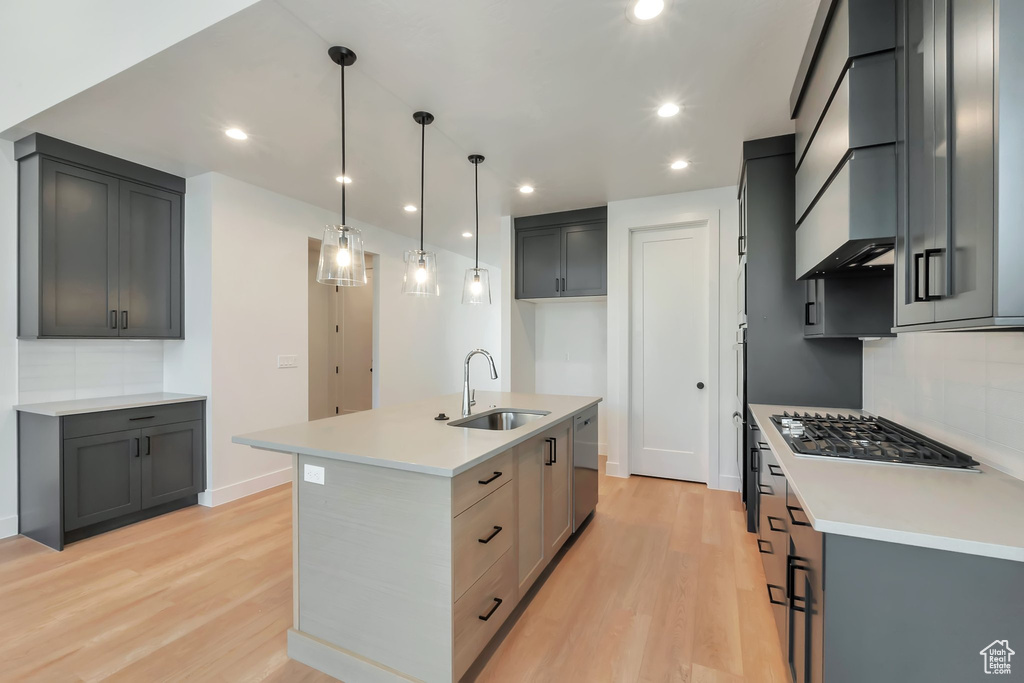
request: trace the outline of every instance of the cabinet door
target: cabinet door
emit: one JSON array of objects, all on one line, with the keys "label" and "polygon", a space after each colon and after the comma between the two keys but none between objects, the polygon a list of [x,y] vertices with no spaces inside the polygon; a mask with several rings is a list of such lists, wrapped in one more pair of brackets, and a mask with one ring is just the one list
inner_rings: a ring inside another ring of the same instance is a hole
[{"label": "cabinet door", "polygon": [[63,459],[64,523],[65,531],[75,529],[121,516],[141,509],[139,441],[140,432],[136,429],[64,440]]},{"label": "cabinet door", "polygon": [[548,444],[543,437],[535,437],[515,447],[516,469],[515,480],[517,488],[517,544],[519,595],[523,596],[544,568],[546,556],[545,551],[543,504],[544,498],[545,466]]},{"label": "cabinet door", "polygon": [[120,260],[119,293],[120,311],[118,323],[120,336],[131,337],[181,338],[182,334],[182,199],[180,195],[122,180],[120,187]]},{"label": "cabinet door", "polygon": [[571,533],[572,517],[570,478],[572,467],[572,434],[570,426],[559,426],[556,432],[549,432],[545,439],[547,443],[547,451],[544,463],[544,541],[546,558],[549,562],[560,549]]},{"label": "cabinet door", "polygon": [[118,281],[118,179],[45,158],[42,163],[40,258],[40,335],[45,336],[84,337],[117,337]]},{"label": "cabinet door", "polygon": [[824,282],[818,278],[805,281],[806,290],[804,308],[804,337],[823,336],[824,329],[822,317],[823,317],[822,300]]},{"label": "cabinet door", "polygon": [[564,227],[562,231],[561,248],[562,264],[561,296],[601,296],[607,294],[607,232],[605,223]]},{"label": "cabinet door", "polygon": [[204,434],[202,420],[147,428],[141,431],[141,501],[143,509],[196,494],[203,490],[204,472]]},{"label": "cabinet door", "polygon": [[557,228],[550,229],[524,230],[516,233],[516,298],[550,298],[560,296],[562,275],[561,268],[561,230]]},{"label": "cabinet door", "polygon": [[934,279],[940,298],[936,303],[936,321],[952,321],[993,316],[995,202],[994,83],[995,3],[972,0],[948,0],[950,24],[946,27],[950,34],[947,64],[949,88],[948,92],[949,132],[945,157],[948,162],[950,221],[937,246],[945,257],[935,263],[939,270]]},{"label": "cabinet door", "polygon": [[936,151],[945,148],[946,137],[945,100],[945,36],[944,32],[945,0],[906,0],[902,21],[903,49],[898,50],[899,106],[900,138],[897,150],[904,153],[900,164],[899,221],[896,244],[897,325],[907,325],[933,322],[935,318],[934,291],[928,276],[938,268],[935,249],[939,230],[946,231],[946,164]]}]

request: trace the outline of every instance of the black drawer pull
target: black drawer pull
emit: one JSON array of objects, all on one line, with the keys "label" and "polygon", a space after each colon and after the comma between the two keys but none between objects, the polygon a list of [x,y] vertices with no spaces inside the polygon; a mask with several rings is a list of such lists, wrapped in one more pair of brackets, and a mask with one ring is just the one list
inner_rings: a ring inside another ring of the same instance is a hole
[{"label": "black drawer pull", "polygon": [[488,621],[502,603],[502,599],[498,598],[494,598],[494,603],[490,610],[484,615],[477,616],[481,621]]},{"label": "black drawer pull", "polygon": [[[758,550],[762,554],[773,554],[771,542],[763,539],[757,539]],[[767,545],[768,550],[764,550],[764,545]]]},{"label": "black drawer pull", "polygon": [[772,488],[769,484],[758,483],[758,490],[760,494],[765,495],[774,495],[774,492]]},{"label": "black drawer pull", "polygon": [[784,606],[787,604],[785,599],[780,600],[776,600],[773,596],[772,591],[773,588],[783,592],[784,597],[785,596],[785,592],[783,588],[779,586],[772,584],[766,584],[768,592],[770,603],[776,605],[780,605]]},{"label": "black drawer pull", "polygon": [[549,450],[548,459],[544,464],[547,466],[552,466],[555,464],[556,460],[555,450],[556,446],[555,447],[556,440],[553,438],[546,438],[545,441],[549,446]]},{"label": "black drawer pull", "polygon": [[798,526],[803,526],[810,527],[813,525],[807,521],[798,521],[794,515],[794,511],[800,511],[803,515],[803,511],[800,507],[787,505],[787,510],[791,521],[793,525]]},{"label": "black drawer pull", "polygon": [[809,568],[796,563],[806,561],[805,558],[791,555],[788,556],[787,579],[789,586],[789,606],[792,611],[803,613],[807,611],[807,597],[796,595],[796,582],[795,573],[797,570],[809,572]]},{"label": "black drawer pull", "polygon": [[110,310],[110,328],[117,330],[117,310]]},{"label": "black drawer pull", "polygon": [[153,419],[157,416],[153,415],[147,415],[149,416],[144,416],[129,418],[129,421],[136,421]]},{"label": "black drawer pull", "polygon": [[121,312],[121,329],[128,329],[128,312],[129,311],[125,310]]},{"label": "black drawer pull", "polygon": [[751,472],[759,472],[760,467],[759,463],[760,459],[760,451],[754,446],[751,450]]},{"label": "black drawer pull", "polygon": [[502,531],[502,526],[494,526],[492,533],[487,536],[487,537],[482,539],[478,539],[478,542],[482,544],[486,544],[490,542],[498,533]]},{"label": "black drawer pull", "polygon": [[136,437],[132,439],[132,456],[137,458],[140,454],[139,439],[140,438]]},{"label": "black drawer pull", "polygon": [[149,436],[145,436],[145,451],[144,455],[150,455],[151,451],[151,440]]},{"label": "black drawer pull", "polygon": [[487,479],[483,480],[478,480],[478,484],[486,485],[491,483],[497,479],[502,476],[502,472],[496,470],[491,477]]},{"label": "black drawer pull", "polygon": [[[769,515],[767,518],[769,529],[774,532],[786,532],[787,530],[784,525],[784,520]],[[777,521],[784,526],[781,528],[777,528],[774,526],[773,521]]]},{"label": "black drawer pull", "polygon": [[773,463],[769,463],[768,466],[769,472],[774,476],[785,478],[784,474],[779,466]]}]

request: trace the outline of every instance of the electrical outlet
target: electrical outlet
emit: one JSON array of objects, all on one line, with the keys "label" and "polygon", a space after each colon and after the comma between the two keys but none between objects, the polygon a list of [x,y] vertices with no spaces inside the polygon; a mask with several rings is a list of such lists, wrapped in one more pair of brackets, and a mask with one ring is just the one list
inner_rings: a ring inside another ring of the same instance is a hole
[{"label": "electrical outlet", "polygon": [[297,355],[279,355],[277,358],[277,368],[297,368]]},{"label": "electrical outlet", "polygon": [[320,485],[324,485],[325,472],[324,467],[308,464],[304,464],[304,481]]}]

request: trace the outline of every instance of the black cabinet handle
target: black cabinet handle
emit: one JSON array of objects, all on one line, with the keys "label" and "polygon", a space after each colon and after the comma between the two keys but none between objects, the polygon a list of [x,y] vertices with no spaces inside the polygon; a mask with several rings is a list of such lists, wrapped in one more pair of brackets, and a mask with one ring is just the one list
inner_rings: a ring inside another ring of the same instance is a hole
[{"label": "black cabinet handle", "polygon": [[757,487],[760,494],[765,495],[774,495],[774,492],[772,488],[769,484],[758,483]]},{"label": "black cabinet handle", "polygon": [[760,454],[758,447],[753,447],[750,449],[751,457],[751,471],[755,473],[759,472],[760,464],[759,466]]},{"label": "black cabinet handle", "polygon": [[551,438],[551,443],[552,449],[551,447],[552,457],[552,464],[557,464],[557,438]]},{"label": "black cabinet handle", "polygon": [[[768,515],[767,517],[769,529],[774,532],[786,532],[787,530],[784,525],[785,521],[779,518]],[[783,525],[782,528],[776,528],[772,522],[776,521]]]},{"label": "black cabinet handle", "polygon": [[798,526],[805,526],[810,527],[813,525],[807,521],[799,521],[795,518],[794,513],[796,511],[800,511],[803,515],[803,510],[797,506],[793,506],[787,505],[786,507],[791,521],[793,525]]},{"label": "black cabinet handle", "polygon": [[[763,539],[757,539],[758,550],[762,554],[773,554],[771,542]],[[768,548],[767,550],[763,549],[765,544]]]},{"label": "black cabinet handle", "polygon": [[129,418],[129,421],[136,421],[153,419],[157,416],[153,415],[147,415],[149,416],[144,416]]},{"label": "black cabinet handle", "polygon": [[478,480],[478,484],[482,485],[486,485],[491,483],[497,479],[502,476],[502,472],[498,471],[494,471],[492,476],[484,480]]},{"label": "black cabinet handle", "polygon": [[812,309],[815,305],[815,302],[805,302],[805,319],[804,324],[807,326],[812,326],[816,324],[815,320],[811,316]]},{"label": "black cabinet handle", "polygon": [[745,235],[738,235],[738,244],[737,248],[738,252],[738,256],[743,256],[745,253]]},{"label": "black cabinet handle", "polygon": [[128,329],[128,311],[124,309],[121,313],[121,329]]},{"label": "black cabinet handle", "polygon": [[924,281],[925,287],[924,300],[929,301],[939,300],[943,298],[943,294],[932,294],[931,276],[932,272],[930,266],[932,256],[940,256],[944,253],[943,249],[937,248],[935,249],[927,249],[923,252],[925,267],[925,272]]},{"label": "black cabinet handle", "polygon": [[549,446],[548,458],[544,465],[548,466],[552,466],[555,462],[554,456],[555,444],[555,440],[552,438],[548,438],[544,440]]},{"label": "black cabinet handle", "polygon": [[566,282],[565,277],[561,278],[561,289],[563,293],[566,291]]},{"label": "black cabinet handle", "polygon": [[783,592],[784,597],[785,596],[785,592],[783,588],[779,586],[772,584],[766,584],[768,591],[769,599],[772,604],[785,606],[787,604],[785,599],[779,600],[775,599],[772,593],[773,588]]},{"label": "black cabinet handle", "polygon": [[796,581],[795,574],[797,570],[807,572],[810,570],[805,566],[802,566],[796,563],[806,561],[805,559],[797,556],[789,555],[787,559],[787,577],[789,604],[790,610],[802,613],[806,612],[807,600],[807,596],[798,596],[796,593]]},{"label": "black cabinet handle", "polygon": [[117,310],[110,310],[110,328],[117,330]]},{"label": "black cabinet handle", "polygon": [[558,292],[559,292],[559,278],[556,277],[555,280],[555,291]]},{"label": "black cabinet handle", "polygon": [[487,537],[482,539],[478,539],[478,542],[482,544],[486,544],[490,542],[496,535],[502,531],[502,526],[494,526],[492,533],[487,536]]},{"label": "black cabinet handle", "polygon": [[784,478],[786,477],[779,466],[773,463],[769,463],[768,468],[771,475]]},{"label": "black cabinet handle", "polygon": [[[914,264],[912,273],[914,281],[913,292],[913,302],[922,302],[927,300],[921,297],[920,292],[920,264],[924,257],[924,253],[914,253],[913,258]],[[925,267],[927,270],[927,265]]]},{"label": "black cabinet handle", "polygon": [[144,436],[145,442],[145,452],[144,454],[148,456],[151,452],[151,440],[149,436]]},{"label": "black cabinet handle", "polygon": [[138,458],[140,449],[139,446],[139,441],[140,441],[138,437],[134,437],[132,440],[132,456]]},{"label": "black cabinet handle", "polygon": [[484,615],[477,616],[481,621],[488,621],[489,619],[494,613],[502,603],[502,599],[498,598],[494,598],[494,603],[489,611]]}]

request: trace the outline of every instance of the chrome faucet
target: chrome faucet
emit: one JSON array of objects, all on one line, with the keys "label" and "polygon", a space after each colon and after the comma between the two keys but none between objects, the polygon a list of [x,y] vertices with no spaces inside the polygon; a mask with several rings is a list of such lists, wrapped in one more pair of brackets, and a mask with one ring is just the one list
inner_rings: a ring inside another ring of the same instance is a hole
[{"label": "chrome faucet", "polygon": [[462,417],[468,417],[471,413],[471,406],[475,402],[471,401],[470,382],[470,360],[474,355],[481,354],[486,358],[489,363],[491,376],[492,379],[497,379],[498,375],[494,361],[492,357],[486,350],[480,349],[476,349],[469,352],[466,357],[464,365],[464,380],[462,408]]}]

